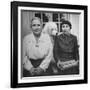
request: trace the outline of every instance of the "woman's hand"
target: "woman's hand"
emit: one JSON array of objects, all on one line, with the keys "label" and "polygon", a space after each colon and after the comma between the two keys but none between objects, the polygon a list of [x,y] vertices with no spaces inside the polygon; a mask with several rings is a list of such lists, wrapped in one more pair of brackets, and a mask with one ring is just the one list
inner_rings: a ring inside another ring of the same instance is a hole
[{"label": "woman's hand", "polygon": [[36,75],[40,75],[45,72],[44,71],[42,68],[38,67],[35,69],[35,70]]},{"label": "woman's hand", "polygon": [[58,32],[57,36],[58,34],[58,36],[64,33],[62,32]]},{"label": "woman's hand", "polygon": [[30,75],[34,76],[35,75],[41,75],[44,71],[42,68],[38,67],[36,68],[32,67],[30,70]]},{"label": "woman's hand", "polygon": [[33,75],[31,76],[35,75],[35,68],[33,66],[30,70],[30,75]]},{"label": "woman's hand", "polygon": [[63,62],[60,61],[60,59],[57,63],[57,67],[62,70],[64,69],[63,66]]}]

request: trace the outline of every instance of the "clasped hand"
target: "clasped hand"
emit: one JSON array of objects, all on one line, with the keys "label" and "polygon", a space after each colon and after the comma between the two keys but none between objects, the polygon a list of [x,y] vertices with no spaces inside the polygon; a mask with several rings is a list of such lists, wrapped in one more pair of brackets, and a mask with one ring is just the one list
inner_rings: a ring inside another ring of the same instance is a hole
[{"label": "clasped hand", "polygon": [[38,67],[36,68],[32,67],[30,70],[30,74],[33,76],[34,75],[41,75],[44,71],[42,68]]}]

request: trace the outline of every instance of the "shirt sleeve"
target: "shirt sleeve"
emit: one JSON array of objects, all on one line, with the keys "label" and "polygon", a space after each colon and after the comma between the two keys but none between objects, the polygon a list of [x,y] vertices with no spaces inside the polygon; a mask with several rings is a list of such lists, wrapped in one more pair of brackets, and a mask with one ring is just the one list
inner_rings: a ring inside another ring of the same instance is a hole
[{"label": "shirt sleeve", "polygon": [[58,39],[58,35],[57,37],[56,35],[55,40],[53,51],[53,55],[56,62],[58,62],[59,58],[59,48],[58,41],[59,43]]},{"label": "shirt sleeve", "polygon": [[29,39],[25,38],[24,37],[23,44],[23,67],[27,70],[29,71],[33,66],[30,61],[27,54],[27,46],[28,42],[27,44],[28,41],[27,40]]},{"label": "shirt sleeve", "polygon": [[39,67],[43,69],[45,71],[48,67],[52,59],[53,54],[52,50],[53,52],[53,48],[50,38],[47,39],[48,45],[48,49],[49,47],[48,53],[44,60],[42,62]]},{"label": "shirt sleeve", "polygon": [[78,50],[79,46],[77,41],[77,37],[75,37],[74,50],[74,56],[75,60],[79,60],[79,48]]}]

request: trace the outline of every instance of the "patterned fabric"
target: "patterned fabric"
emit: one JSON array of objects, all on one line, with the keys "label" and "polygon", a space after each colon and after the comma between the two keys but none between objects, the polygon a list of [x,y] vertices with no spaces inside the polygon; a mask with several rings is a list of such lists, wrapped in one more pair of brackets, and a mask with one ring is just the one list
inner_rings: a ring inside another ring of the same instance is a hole
[{"label": "patterned fabric", "polygon": [[54,56],[56,61],[59,60],[63,61],[74,60],[72,59],[77,60],[79,59],[78,47],[77,40],[76,36],[72,35],[73,34],[68,35],[64,34],[60,34],[62,35],[57,36],[55,41],[54,52]]}]

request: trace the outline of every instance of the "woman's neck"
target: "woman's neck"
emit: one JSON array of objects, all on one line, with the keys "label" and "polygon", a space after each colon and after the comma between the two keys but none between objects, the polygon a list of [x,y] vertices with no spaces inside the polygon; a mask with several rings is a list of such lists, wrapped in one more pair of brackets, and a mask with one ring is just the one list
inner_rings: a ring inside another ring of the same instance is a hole
[{"label": "woman's neck", "polygon": [[70,36],[70,33],[63,33],[66,35]]},{"label": "woman's neck", "polygon": [[36,42],[38,42],[41,35],[41,34],[38,35],[34,34],[34,35]]}]

